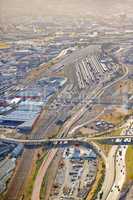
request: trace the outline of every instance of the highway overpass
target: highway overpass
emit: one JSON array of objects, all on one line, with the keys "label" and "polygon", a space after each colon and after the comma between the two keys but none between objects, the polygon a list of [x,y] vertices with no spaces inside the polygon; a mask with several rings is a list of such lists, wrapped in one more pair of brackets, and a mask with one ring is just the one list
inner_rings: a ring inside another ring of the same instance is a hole
[{"label": "highway overpass", "polygon": [[19,139],[11,138],[1,137],[0,140],[3,142],[17,144],[22,143],[20,144],[24,144],[25,147],[32,147],[45,146],[50,148],[56,148],[68,146],[73,145],[84,145],[92,142],[96,142],[101,144],[114,145],[128,145],[133,144],[133,135],[118,135],[114,136],[102,136],[90,137],[70,138],[63,138],[45,139]]}]

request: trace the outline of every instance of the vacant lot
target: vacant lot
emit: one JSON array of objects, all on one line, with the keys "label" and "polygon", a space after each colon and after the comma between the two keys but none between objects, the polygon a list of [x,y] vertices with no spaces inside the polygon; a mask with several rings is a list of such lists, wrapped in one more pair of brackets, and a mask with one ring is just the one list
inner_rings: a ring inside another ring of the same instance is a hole
[{"label": "vacant lot", "polygon": [[129,146],[126,154],[126,160],[127,174],[127,180],[129,181],[133,180],[133,146]]}]

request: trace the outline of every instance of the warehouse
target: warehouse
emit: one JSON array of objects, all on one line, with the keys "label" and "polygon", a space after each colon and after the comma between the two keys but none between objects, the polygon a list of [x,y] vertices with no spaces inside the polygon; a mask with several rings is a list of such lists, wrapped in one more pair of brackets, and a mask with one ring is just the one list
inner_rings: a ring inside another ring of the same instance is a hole
[{"label": "warehouse", "polygon": [[23,123],[18,126],[17,127],[17,131],[23,133],[30,133],[28,132],[32,131],[34,125],[39,117],[39,114],[38,116]]},{"label": "warehouse", "polygon": [[[19,110],[17,111],[11,112],[11,113],[5,116],[1,115],[0,116],[0,125],[4,126],[5,127],[11,128],[15,128],[19,126],[20,125],[25,124],[26,121],[28,123],[29,120],[29,124],[28,128],[29,127],[32,129],[33,126],[40,113],[37,111],[23,111]],[[29,131],[29,128],[28,129]]]},{"label": "warehouse", "polygon": [[68,78],[58,77],[52,77],[48,78],[50,77],[46,77],[42,79],[37,82],[40,86],[44,86],[53,87],[56,89],[59,89],[57,88],[61,87],[66,83],[67,79]]},{"label": "warehouse", "polygon": [[[7,111],[7,105],[4,109],[4,113],[3,111],[3,107],[2,107],[0,115],[0,126],[2,126],[8,128],[15,128],[20,132],[26,133],[31,131],[38,118],[39,117],[42,110],[49,99],[58,89],[59,88],[63,86],[67,80],[66,78],[60,77],[46,77],[38,81],[32,86],[26,88],[17,92],[14,98],[15,99],[8,100],[8,103],[12,105],[10,110],[9,108]],[[68,116],[62,116],[60,120],[56,123],[62,124],[61,123],[65,122],[68,118]]]},{"label": "warehouse", "polygon": [[8,180],[11,176],[14,169],[15,169],[16,164],[16,160],[15,158],[9,159],[8,157],[8,159],[1,161],[0,162],[0,192],[3,192],[6,188],[6,184]]},{"label": "warehouse", "polygon": [[21,91],[16,94],[16,97],[19,98],[24,99],[22,100],[29,99],[38,99],[39,97],[39,100],[41,96],[41,92],[37,90],[35,89],[37,88],[28,88],[30,89],[26,89]]},{"label": "warehouse", "polygon": [[66,83],[67,79],[68,78],[58,77],[45,77],[45,78],[38,80],[34,86],[26,88],[18,92],[17,92],[16,96],[17,98],[21,98],[23,100],[27,100],[29,99],[34,100],[38,100],[42,99],[43,101],[47,101],[51,95],[52,95],[60,88]]},{"label": "warehouse", "polygon": [[44,105],[44,102],[36,101],[27,100],[22,102],[21,102],[17,108],[17,110],[22,111],[27,111],[40,112],[42,109]]},{"label": "warehouse", "polygon": [[[9,112],[5,114],[5,113],[2,115],[0,115],[0,125],[5,127],[8,128],[18,128],[16,129],[20,132],[26,133],[31,131],[36,121],[40,115],[42,109],[44,105],[44,102],[40,101],[36,101],[29,99],[25,101],[17,101],[18,105],[17,103],[16,108],[13,109]],[[17,98],[16,100],[18,100]]]}]

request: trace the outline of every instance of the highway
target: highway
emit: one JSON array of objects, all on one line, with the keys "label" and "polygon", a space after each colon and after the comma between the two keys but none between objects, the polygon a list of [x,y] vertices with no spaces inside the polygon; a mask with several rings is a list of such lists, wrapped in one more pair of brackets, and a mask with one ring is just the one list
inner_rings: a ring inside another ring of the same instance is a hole
[{"label": "highway", "polygon": [[[114,190],[118,188],[114,187],[118,184],[120,188],[121,189],[124,180],[124,176],[122,176],[121,171],[122,166],[125,166],[124,160],[121,161],[120,159],[116,162],[115,161],[115,155],[118,148],[116,146],[112,148],[107,158],[106,157],[99,147],[93,142],[91,142],[91,137],[88,141],[101,156],[104,160],[106,164],[105,178],[104,183],[102,189],[102,191],[104,191],[103,199],[107,199],[106,198],[106,194],[109,194],[108,198],[111,200],[111,197],[110,197],[112,193],[110,193],[109,193],[111,187],[109,183],[111,183],[111,186],[114,181],[114,186],[112,187],[112,191],[118,195],[119,194],[119,190],[115,190],[117,191]],[[36,200],[38,199],[41,187],[41,184],[43,180],[44,175],[45,175],[49,165],[56,154],[57,153],[57,149],[54,149],[48,153],[48,159],[44,161],[38,173],[37,177],[35,181],[35,186],[33,190],[32,200]],[[118,174],[115,183],[114,180],[115,170],[112,169],[115,169],[115,163],[116,163],[116,172],[118,171],[119,172],[115,174]],[[82,140],[83,139],[83,143],[86,138],[80,138],[78,139],[74,138],[76,139],[70,139],[75,141],[77,140],[81,142]],[[64,141],[71,140],[69,139],[61,139]],[[126,151],[125,147],[121,147],[125,151],[126,153]],[[60,141],[60,139],[55,139],[56,141]],[[124,167],[122,173],[126,174],[124,171]],[[121,163],[119,168],[119,162]],[[120,137],[125,137],[124,135]],[[127,136],[129,137],[133,137],[133,136]],[[123,180],[122,182],[121,178],[121,176]],[[114,198],[114,195],[113,196]],[[104,197],[105,195],[105,198]]]},{"label": "highway", "polygon": [[[21,191],[24,184],[24,180],[22,183],[20,176],[23,176],[23,180],[25,176],[25,180],[26,179],[28,172],[28,170],[22,170],[22,168],[21,166],[20,168],[21,170],[17,170],[17,172],[15,176],[14,178],[13,176],[13,184],[10,184],[9,192],[10,191],[14,190],[14,188],[15,188],[15,192],[16,191],[18,187],[18,191],[16,192],[12,193],[14,192],[10,192],[8,193],[7,191],[7,197],[8,195],[10,199],[9,193],[13,194],[14,198],[19,198],[17,194],[18,193],[19,193],[21,187]],[[37,139],[39,136],[43,136],[45,132],[49,130],[51,126],[51,124],[50,124],[45,121],[47,123],[42,127],[38,129],[40,130],[37,130],[37,135],[36,133],[31,135],[31,138]],[[22,163],[21,164],[23,167],[24,164],[24,167],[26,162],[29,169],[31,167],[31,164],[28,163],[32,163],[32,155],[30,153],[26,152],[28,150],[25,150],[25,155],[24,153],[25,157],[23,158],[22,156],[22,159],[24,159]],[[82,57],[84,54],[85,51],[87,55],[89,50],[90,54],[91,53],[93,49],[93,52],[97,51],[97,47],[88,47],[88,48],[81,51],[81,52],[79,51],[75,54],[79,57]],[[74,55],[75,53],[73,54],[69,57],[67,57],[66,61],[62,61],[65,63],[63,64],[68,64],[68,61],[73,62],[75,60]],[[68,132],[67,130],[69,130],[69,126],[68,128],[67,126],[62,134],[62,137],[65,133],[65,131]],[[15,187],[14,187],[14,183],[16,179],[17,180],[17,184],[18,182],[19,179],[19,184]],[[49,71],[49,68],[48,70],[45,70],[45,76],[47,73],[46,71]],[[26,85],[27,85],[27,81],[23,84]],[[56,119],[54,121],[54,118],[52,124],[54,123]],[[35,77],[35,79],[37,78],[39,77]],[[59,64],[60,63],[56,64],[59,65]],[[43,76],[44,74],[44,73],[42,74]],[[52,121],[51,118],[50,121]],[[26,155],[27,153],[28,155],[28,156]],[[28,161],[31,160],[31,162]],[[20,187],[17,186],[20,185]],[[44,124],[44,119],[43,122]]]},{"label": "highway", "polygon": [[[127,146],[124,146],[117,148],[117,152],[115,158],[115,177],[113,185],[109,194],[107,198],[107,200],[111,200],[116,199],[116,200],[118,199],[120,195],[120,191],[122,190],[123,185],[125,181],[126,175],[126,170],[125,159],[126,149],[127,151]],[[119,155],[119,154],[120,148],[122,152],[122,156]]]},{"label": "highway", "polygon": [[[36,178],[35,181],[33,189],[32,194],[31,200],[40,200],[40,193],[41,187],[43,180],[43,179],[45,176],[47,172],[47,170],[55,156],[58,150],[56,149],[52,149],[54,150],[49,151],[47,156],[48,156],[46,160],[44,160],[40,168]],[[98,145],[92,142],[90,142],[91,145],[97,154],[99,154],[106,163],[106,157],[105,155]]]},{"label": "highway", "polygon": [[92,119],[77,126],[73,127],[73,129],[69,131],[69,136],[73,136],[74,133],[81,128],[87,125],[97,119],[104,113],[105,109],[103,109],[96,117]]},{"label": "highway", "polygon": [[[86,111],[86,106],[90,104],[87,103],[83,108],[82,107],[80,111],[79,109],[79,113],[78,111],[71,120],[71,121],[67,123],[61,135],[64,136],[66,132],[66,135],[70,129],[70,128],[73,124],[73,123],[79,119],[80,119],[80,118]],[[112,160],[108,160],[110,161],[108,162],[103,154],[103,152],[95,146],[97,149],[100,154],[101,152],[101,155],[103,158],[105,162],[106,166],[107,173],[109,172],[107,162],[111,167],[112,165]],[[126,71],[124,75],[125,76],[120,77],[120,78],[109,85],[108,87],[108,85],[103,89],[106,89],[111,86],[115,83],[116,83],[124,78],[128,75],[128,70],[126,67]],[[38,191],[37,198],[38,199],[34,199],[34,198],[31,200],[39,200],[38,198],[39,196],[41,187],[37,189],[35,188],[37,188],[37,184],[35,180],[35,184],[36,184],[34,188],[33,189],[33,194]],[[42,174],[43,178],[46,173],[46,171],[47,167],[44,167],[44,169]],[[50,164],[52,162],[52,158],[51,160],[49,157],[47,162]],[[104,90],[101,91],[100,89],[100,94],[101,96],[104,92]],[[99,95],[99,91],[98,91],[95,96]],[[37,175],[37,181],[40,180]],[[106,179],[108,179],[108,176],[106,176]],[[56,150],[54,152],[56,155]],[[108,184],[109,185],[109,189],[110,189],[110,185]],[[92,101],[88,102],[91,103],[91,102]],[[112,180],[109,181],[112,182]],[[110,177],[112,178],[111,175]],[[107,193],[109,192],[108,190]],[[47,163],[45,164],[47,165]]]},{"label": "highway", "polygon": [[[128,69],[126,66],[125,70],[125,74],[121,77],[110,83],[102,88],[99,89],[98,87],[98,89],[96,88],[91,95],[91,96],[87,96],[86,98],[88,101],[91,97],[92,95],[93,99],[94,99],[98,96],[99,97],[103,95],[106,89],[107,89],[115,84],[126,77],[128,74]],[[86,112],[86,106],[94,103],[90,100],[89,102],[85,103],[85,104],[81,110],[79,112],[81,111],[81,114],[79,114],[79,118]],[[69,135],[72,135],[75,131],[79,129],[85,125],[89,123],[88,122],[86,123],[85,123],[81,125],[75,127],[71,130],[69,131]],[[83,114],[82,113],[83,111]],[[78,113],[77,114],[78,116]],[[96,117],[97,119],[97,116]]]},{"label": "highway", "polygon": [[0,141],[15,144],[21,143],[25,145],[34,145],[39,146],[37,145],[42,145],[42,146],[48,143],[49,142],[54,143],[56,144],[60,142],[60,143],[65,142],[92,142],[90,141],[96,142],[100,141],[104,141],[106,142],[104,143],[109,145],[109,141],[111,140],[114,141],[114,145],[120,145],[122,142],[124,146],[125,144],[123,143],[133,144],[133,135],[123,135],[107,136],[103,136],[87,137],[81,137],[73,138],[67,137],[51,139],[16,139],[4,137],[2,134],[0,137]]},{"label": "highway", "polygon": [[[42,163],[44,164],[42,164],[40,169],[37,175],[34,185],[32,195],[32,200],[37,200],[41,199],[39,198],[41,187],[43,180],[43,178],[46,174],[48,168],[51,163],[57,152],[57,149],[53,149],[52,151],[49,151],[47,160]],[[82,116],[85,111],[86,113],[86,105],[84,110],[84,108],[83,108],[78,112],[78,116],[76,113],[76,117],[74,114],[73,120],[69,122],[67,122],[63,129],[61,133],[61,137],[67,135],[70,128],[73,124],[75,121],[76,119],[76,121]]]},{"label": "highway", "polygon": [[[125,78],[128,74],[128,69],[126,66],[125,70],[126,68],[125,74],[123,76],[112,82],[108,85],[104,87],[100,88],[97,89],[97,88],[90,94],[85,98],[88,100],[82,108],[72,117],[71,118],[66,124],[64,127],[62,132],[61,133],[61,138],[64,134],[64,133],[69,131],[69,136],[70,135],[80,128],[90,122],[88,122],[73,128],[74,129],[70,131],[69,130],[74,123],[74,122],[78,121],[81,117],[87,110],[87,106],[88,106],[93,103],[92,102],[91,98],[93,97],[93,99],[97,97],[97,96],[101,96],[105,91],[107,89],[116,83]],[[8,140],[12,142],[17,142],[17,139],[7,138],[7,139]],[[7,140],[6,139],[1,137],[1,139]],[[26,140],[24,140],[24,143],[28,141]],[[103,111],[104,112],[103,110],[101,113],[101,115]],[[98,117],[97,115],[96,118]]]},{"label": "highway", "polygon": [[[67,122],[62,131],[60,136],[62,137],[63,136],[67,135],[69,130],[70,130],[70,128],[79,118],[80,120],[80,118],[86,111],[87,110],[86,105],[88,105],[88,101],[87,104],[82,108],[72,117],[70,121]],[[40,175],[37,175],[35,182],[35,184],[33,188],[32,199],[33,200],[39,200],[39,197],[41,186],[43,180],[44,179],[40,178]],[[52,151],[52,157],[51,159],[51,154],[47,159],[47,161],[43,163],[43,166],[45,167],[41,168],[41,172],[39,174],[41,173],[42,178],[43,177],[45,176],[48,166],[52,161],[52,160],[56,154],[57,152],[58,151],[56,149]],[[94,95],[92,94],[88,96],[87,95],[87,99],[92,97]],[[34,194],[37,194],[35,195],[36,199],[34,198]],[[98,93],[99,95],[99,91],[98,89]],[[40,183],[38,186],[38,182]],[[96,97],[96,94],[95,95]],[[91,101],[90,102],[91,104]]]},{"label": "highway", "polygon": [[53,160],[58,150],[56,149],[52,149],[54,150],[49,151],[47,155],[47,159],[43,161],[43,162],[38,172],[37,176],[35,180],[32,194],[31,199],[32,200],[39,200],[40,198],[40,193],[41,187],[43,180],[44,177],[50,164],[51,164],[51,160]]},{"label": "highway", "polygon": [[[115,198],[116,200],[119,199],[120,195],[120,191],[121,191],[126,178],[126,169],[125,158],[127,147],[128,146],[119,146],[117,149],[115,159],[115,176],[113,184],[110,192],[107,198],[107,200],[113,200]],[[126,124],[126,130],[125,128],[122,132],[122,135],[125,135],[132,136],[132,131],[130,131],[132,128],[133,120],[131,119],[129,119]]]},{"label": "highway", "polygon": [[[100,200],[100,194],[103,194],[101,199],[103,200],[107,200],[106,199],[111,189],[112,185],[114,181],[115,171],[115,159],[114,159],[117,148],[117,146],[114,146],[110,151],[107,158],[106,157],[105,168],[105,175],[103,184],[101,189],[97,196],[97,199],[95,200]],[[115,200],[114,198],[113,200]]]},{"label": "highway", "polygon": [[[127,67],[126,70],[125,74],[116,80],[110,83],[104,87],[100,85],[97,85],[98,89],[97,87],[91,94],[87,95],[86,100],[87,98],[88,102],[84,104],[82,108],[76,112],[77,113],[73,115],[69,121],[64,125],[63,129],[59,135],[59,137],[64,137],[68,134],[69,136],[70,127],[71,129],[72,125],[80,119],[88,109],[88,107],[92,102],[91,97],[96,98],[97,96],[101,96],[104,92],[104,91],[110,87],[114,84],[123,79],[127,76],[128,72]],[[88,51],[90,48],[91,47],[84,49],[83,50],[78,52],[74,52],[73,56],[66,58],[64,62],[63,60],[63,64],[66,63],[71,63],[75,62],[75,60],[79,59],[79,56],[81,59],[83,54],[84,56],[88,55]],[[42,142],[46,142],[46,140],[40,140],[36,139],[38,140],[31,140],[29,141],[21,140],[21,142],[26,143],[33,141],[31,142],[35,143]],[[20,142],[20,140],[7,138],[0,138],[4,141],[13,142]],[[50,155],[47,162],[50,163],[51,160],[52,162]],[[91,54],[94,55],[95,49],[94,47],[94,53],[92,50]],[[76,130],[71,130],[71,133],[74,133],[75,131]],[[44,175],[45,173],[46,169],[45,167],[44,170]],[[84,66],[84,61],[82,63]],[[87,72],[85,68],[83,69]],[[92,60],[91,62],[93,62]]]},{"label": "highway", "polygon": [[[127,146],[113,146],[110,151],[109,153],[105,165],[106,163],[105,178],[102,187],[99,193],[98,194],[97,200],[100,200],[100,195],[102,192],[102,200],[117,200],[120,194],[120,192],[124,183],[126,174],[125,157]],[[132,120],[128,120],[125,124],[124,127],[125,127],[120,136],[115,136],[121,138],[128,137],[132,137],[132,135],[126,135],[130,128],[132,124]],[[122,155],[118,152],[121,151],[122,153]]]}]

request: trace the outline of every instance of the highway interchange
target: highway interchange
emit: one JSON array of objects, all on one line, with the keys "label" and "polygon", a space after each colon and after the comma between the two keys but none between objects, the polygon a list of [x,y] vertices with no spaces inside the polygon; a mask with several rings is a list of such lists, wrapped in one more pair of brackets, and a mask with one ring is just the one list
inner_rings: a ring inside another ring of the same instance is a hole
[{"label": "highway interchange", "polygon": [[[79,94],[83,94],[87,100],[84,105],[80,105],[76,111],[64,125],[58,135],[59,140],[55,139],[56,142],[60,141],[60,138],[65,141],[64,137],[70,137],[74,135],[75,131],[94,120],[101,114],[105,111],[103,110],[94,118],[89,121],[77,126],[73,126],[87,111],[93,104],[92,99],[99,97],[108,89],[113,85],[127,77],[128,73],[128,68],[122,67],[122,70],[125,72],[119,77],[115,77],[115,74],[119,68],[114,64],[110,64],[106,65],[101,62],[101,52],[99,46],[94,46],[96,47],[91,47],[75,52],[70,56],[66,57],[59,65],[65,66],[65,70],[66,74],[69,78],[69,81],[72,86],[72,94],[71,98],[76,96],[77,98]],[[104,154],[94,142],[95,138],[91,138],[89,142],[94,145],[97,150],[105,161],[106,171],[105,179],[101,190],[99,194],[103,193],[102,199],[114,200],[113,197],[116,196],[116,200],[124,183],[125,177],[125,167],[123,169],[123,176],[121,176],[121,166],[125,166],[125,161],[124,156],[127,148],[120,147],[122,152],[122,161],[118,153],[118,147],[114,146],[109,153],[109,155],[107,158]],[[35,181],[32,196],[32,200],[39,200],[39,196],[41,188],[41,184],[46,173],[48,167],[52,161],[57,152],[57,149],[53,149],[55,150],[49,151],[47,161],[43,162],[43,163]],[[43,128],[41,127],[39,136],[35,134],[30,140],[22,140],[20,141],[24,143],[29,142],[33,143],[44,142],[48,141],[48,139],[41,139],[46,131],[52,126],[60,115],[66,108],[63,104],[60,108],[60,112],[55,117],[51,118],[50,122],[46,123]],[[14,139],[1,137],[0,139],[5,141],[12,142],[20,142],[19,139]],[[70,112],[74,106],[67,107],[67,112]],[[121,183],[119,185],[118,178],[122,177]],[[114,75],[114,81],[109,81]],[[59,96],[57,93],[56,104]],[[119,161],[115,162],[115,157]],[[111,172],[110,169],[115,169]],[[108,83],[104,85],[107,80]],[[58,104],[56,108],[58,110]]]}]

